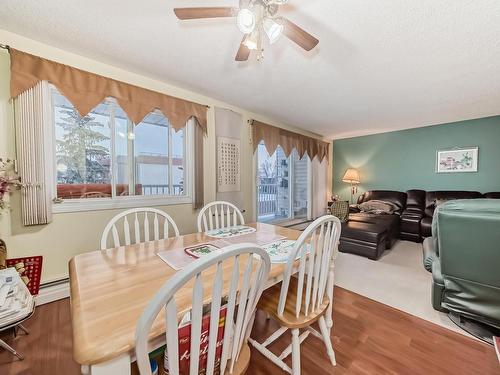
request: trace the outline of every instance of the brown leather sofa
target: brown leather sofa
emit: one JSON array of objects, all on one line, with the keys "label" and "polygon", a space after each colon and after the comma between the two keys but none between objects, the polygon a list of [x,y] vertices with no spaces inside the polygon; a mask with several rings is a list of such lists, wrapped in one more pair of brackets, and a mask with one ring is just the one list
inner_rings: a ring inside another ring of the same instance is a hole
[{"label": "brown leather sofa", "polygon": [[400,209],[393,215],[381,215],[364,213],[355,208],[351,209],[348,222],[343,224],[340,242],[340,251],[358,254],[376,260],[381,256],[385,249],[390,249],[398,238],[421,243],[424,238],[431,236],[432,219],[436,206],[445,201],[457,199],[466,199],[487,198],[500,199],[500,192],[493,192],[482,194],[476,191],[428,191],[413,189],[406,192],[383,190],[371,190],[358,197],[358,204],[371,200],[382,200],[389,201],[397,205]]},{"label": "brown leather sofa", "polygon": [[488,192],[490,193],[486,193],[482,196],[485,198],[492,199],[500,199],[500,192]]}]

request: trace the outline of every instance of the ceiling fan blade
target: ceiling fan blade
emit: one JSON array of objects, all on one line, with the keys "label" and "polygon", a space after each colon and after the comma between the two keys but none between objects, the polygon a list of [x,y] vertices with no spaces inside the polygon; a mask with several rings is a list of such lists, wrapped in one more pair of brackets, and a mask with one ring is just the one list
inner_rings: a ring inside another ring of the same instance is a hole
[{"label": "ceiling fan blade", "polygon": [[250,53],[250,49],[247,48],[243,43],[246,37],[245,35],[242,40],[240,44],[239,48],[235,57],[235,61],[244,61],[248,60]]},{"label": "ceiling fan blade", "polygon": [[287,37],[305,50],[309,51],[315,47],[319,42],[319,40],[298,26],[294,23],[285,18],[283,18],[284,29],[283,32],[285,35]]},{"label": "ceiling fan blade", "polygon": [[182,20],[195,19],[211,18],[228,17],[232,17],[237,16],[238,8],[230,7],[193,7],[189,8],[174,8],[174,12],[178,19]]}]

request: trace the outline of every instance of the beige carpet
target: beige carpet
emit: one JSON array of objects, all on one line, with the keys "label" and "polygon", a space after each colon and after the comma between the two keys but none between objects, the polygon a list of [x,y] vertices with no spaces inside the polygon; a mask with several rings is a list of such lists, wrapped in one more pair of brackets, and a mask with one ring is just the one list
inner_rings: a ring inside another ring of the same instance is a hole
[{"label": "beige carpet", "polygon": [[383,256],[376,262],[360,256],[344,253],[339,254],[335,268],[335,279],[336,285],[434,323],[463,334],[468,335],[465,331],[460,329],[450,321],[446,314],[441,313],[433,309],[431,303],[431,274],[425,270],[422,264],[422,244],[406,241],[398,241],[392,249],[385,252]]}]

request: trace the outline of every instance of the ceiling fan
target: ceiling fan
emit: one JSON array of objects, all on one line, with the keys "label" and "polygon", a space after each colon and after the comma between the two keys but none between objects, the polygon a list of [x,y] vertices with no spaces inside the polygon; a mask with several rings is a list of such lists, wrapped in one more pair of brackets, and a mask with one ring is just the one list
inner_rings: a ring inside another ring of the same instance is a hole
[{"label": "ceiling fan", "polygon": [[257,59],[260,60],[263,56],[263,49],[262,45],[264,33],[271,44],[275,43],[283,33],[288,38],[307,51],[313,49],[320,41],[286,18],[277,15],[279,6],[288,2],[288,0],[240,0],[239,8],[233,7],[206,7],[174,8],[175,15],[181,20],[210,18],[231,17],[236,17],[236,23],[239,29],[244,35],[235,58],[236,61],[247,61],[252,50],[257,51]]}]

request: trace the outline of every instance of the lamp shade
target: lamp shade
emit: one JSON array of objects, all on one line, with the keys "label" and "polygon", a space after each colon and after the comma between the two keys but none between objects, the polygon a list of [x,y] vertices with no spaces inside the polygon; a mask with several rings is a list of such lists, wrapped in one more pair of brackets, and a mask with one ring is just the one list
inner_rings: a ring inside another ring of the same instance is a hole
[{"label": "lamp shade", "polygon": [[347,169],[342,179],[343,182],[354,184],[359,184],[360,182],[360,178],[358,170],[352,168],[348,168],[350,169]]}]

